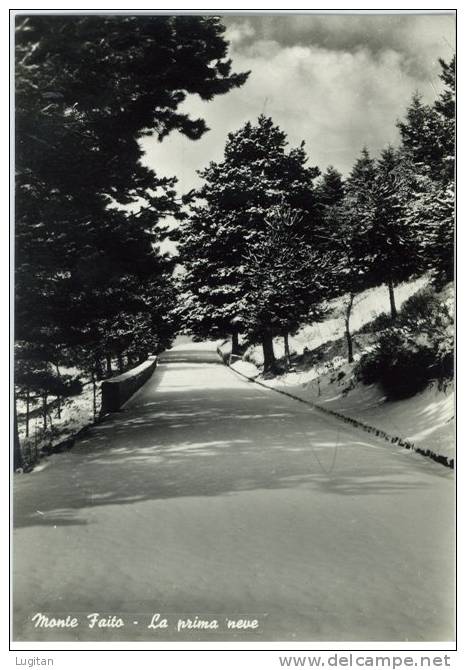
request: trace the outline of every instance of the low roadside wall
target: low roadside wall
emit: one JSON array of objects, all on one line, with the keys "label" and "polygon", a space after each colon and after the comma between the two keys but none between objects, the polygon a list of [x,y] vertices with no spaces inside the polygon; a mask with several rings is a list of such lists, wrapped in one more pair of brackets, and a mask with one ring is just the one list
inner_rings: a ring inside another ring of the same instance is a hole
[{"label": "low roadside wall", "polygon": [[103,381],[101,387],[102,396],[101,415],[113,412],[118,411],[121,407],[152,375],[157,365],[157,356],[150,356],[146,361],[134,368],[118,376]]}]

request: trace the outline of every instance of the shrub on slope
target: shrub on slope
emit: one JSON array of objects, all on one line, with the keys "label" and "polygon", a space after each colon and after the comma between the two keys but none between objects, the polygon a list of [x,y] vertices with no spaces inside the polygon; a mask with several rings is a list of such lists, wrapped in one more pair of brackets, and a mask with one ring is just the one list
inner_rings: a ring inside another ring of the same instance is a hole
[{"label": "shrub on slope", "polygon": [[355,369],[356,376],[365,384],[380,383],[389,400],[407,398],[426,388],[430,383],[436,380],[441,387],[453,377],[454,328],[453,321],[453,291],[450,285],[437,294],[429,287],[419,292],[408,299],[395,322],[389,322],[384,315],[371,324],[371,330],[382,327],[376,339],[374,348],[362,357]]}]

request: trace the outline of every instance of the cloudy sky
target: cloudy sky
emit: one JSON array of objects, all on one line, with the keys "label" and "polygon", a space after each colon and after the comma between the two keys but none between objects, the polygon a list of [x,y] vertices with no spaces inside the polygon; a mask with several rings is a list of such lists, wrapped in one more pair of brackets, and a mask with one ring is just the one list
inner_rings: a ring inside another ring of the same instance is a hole
[{"label": "cloudy sky", "polygon": [[371,15],[331,14],[224,16],[234,71],[251,70],[251,75],[243,87],[206,103],[193,96],[185,102],[183,109],[195,117],[204,117],[210,129],[202,139],[194,142],[174,132],[160,144],[155,138],[144,138],[145,162],[159,174],[179,176],[179,192],[186,192],[200,183],[195,171],[207,165],[210,160],[221,160],[228,132],[238,130],[247,120],[254,121],[262,113],[269,115],[287,133],[291,146],[305,140],[310,164],[317,165],[323,170],[330,164],[347,174],[364,144],[375,155],[388,143],[397,144],[396,120],[403,117],[413,92],[419,91],[429,103],[438,95],[440,88],[438,57],[450,61],[455,49],[455,18],[453,14],[416,15],[404,14]]}]

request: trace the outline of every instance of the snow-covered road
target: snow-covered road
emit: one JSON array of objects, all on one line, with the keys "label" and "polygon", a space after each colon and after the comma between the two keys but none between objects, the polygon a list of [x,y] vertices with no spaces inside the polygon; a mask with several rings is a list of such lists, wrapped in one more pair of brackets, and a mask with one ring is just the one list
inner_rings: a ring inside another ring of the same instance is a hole
[{"label": "snow-covered road", "polygon": [[[14,585],[14,639],[19,640],[336,640],[449,640],[453,638],[454,481],[451,471],[420,456],[380,441],[323,415],[302,404],[248,382],[218,363],[217,355],[204,346],[184,345],[167,353],[153,376],[120,412],[95,427],[68,453],[51,457],[42,469],[15,478]],[[31,618],[38,612],[53,617],[75,616],[79,624],[72,628],[35,628]],[[89,628],[88,613],[121,617],[124,627]],[[258,619],[259,629],[237,630],[227,628],[226,619]],[[194,621],[217,621],[218,629],[177,628],[178,619]],[[154,613],[162,613],[169,628],[147,628]]]}]

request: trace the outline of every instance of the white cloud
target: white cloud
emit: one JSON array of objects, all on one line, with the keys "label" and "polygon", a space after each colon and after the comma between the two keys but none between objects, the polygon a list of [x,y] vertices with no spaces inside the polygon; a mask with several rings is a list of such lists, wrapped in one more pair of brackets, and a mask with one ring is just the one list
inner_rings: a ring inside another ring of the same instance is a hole
[{"label": "white cloud", "polygon": [[[228,132],[237,130],[248,120],[255,121],[260,113],[267,113],[288,135],[291,146],[305,139],[311,163],[324,170],[330,163],[347,174],[364,144],[375,154],[388,143],[397,143],[398,132],[395,126],[396,119],[402,117],[414,91],[419,90],[430,102],[440,90],[438,57],[451,58],[451,50],[447,43],[453,37],[442,28],[438,33],[429,33],[432,21],[420,31],[419,48],[425,54],[423,64],[426,74],[420,76],[419,68],[407,67],[406,51],[396,47],[396,39],[387,40],[391,45],[376,51],[356,45],[349,49],[329,47],[303,42],[285,45],[274,39],[251,39],[258,26],[248,21],[228,23],[228,36],[232,43],[231,54],[235,71],[251,70],[250,78],[244,86],[206,103],[195,97],[186,101],[183,108],[194,117],[203,116],[211,130],[199,141],[193,142],[177,134],[170,135],[161,145],[154,139],[145,139],[143,146],[147,153],[146,160],[158,173],[178,175],[182,193],[198,184],[195,171],[207,165],[210,160],[221,160]],[[442,42],[445,49],[440,54],[437,46]]]},{"label": "white cloud", "polygon": [[[433,54],[441,55],[449,49],[451,53],[454,49],[454,38],[455,17],[453,12],[420,14],[409,12],[363,14],[359,13],[322,13],[302,15],[263,15],[244,17],[224,17],[227,27],[235,24],[237,39],[235,45],[239,47],[239,36],[244,44],[250,44],[249,30],[253,30],[256,40],[273,40],[284,46],[302,45],[319,47],[332,50],[353,51],[365,48],[374,53],[387,50],[394,50],[404,55],[403,64],[404,68],[423,76],[429,68],[429,62]],[[248,29],[241,32],[242,23],[247,23]]]},{"label": "white cloud", "polygon": [[238,23],[231,23],[228,27],[225,33],[225,37],[228,42],[233,46],[241,43],[248,39],[254,37],[255,31],[251,24],[249,20],[245,20]]}]

